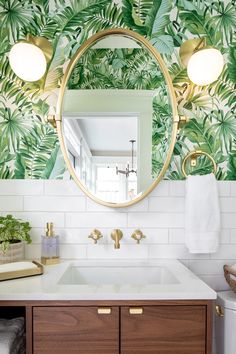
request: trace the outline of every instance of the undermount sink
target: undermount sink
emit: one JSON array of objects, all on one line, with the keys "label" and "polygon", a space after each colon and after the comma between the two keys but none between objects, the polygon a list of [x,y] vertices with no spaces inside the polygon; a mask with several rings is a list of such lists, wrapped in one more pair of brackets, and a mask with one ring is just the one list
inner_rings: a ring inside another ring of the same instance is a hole
[{"label": "undermount sink", "polygon": [[109,265],[109,267],[103,266],[92,266],[70,265],[66,270],[61,277],[58,282],[59,285],[140,285],[163,284],[176,284],[180,282],[177,279],[166,266],[125,266]]}]

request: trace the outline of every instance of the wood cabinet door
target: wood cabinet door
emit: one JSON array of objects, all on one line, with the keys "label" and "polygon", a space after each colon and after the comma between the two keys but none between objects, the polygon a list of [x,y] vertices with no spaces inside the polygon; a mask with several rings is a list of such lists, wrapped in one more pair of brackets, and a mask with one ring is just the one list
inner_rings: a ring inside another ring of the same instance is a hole
[{"label": "wood cabinet door", "polygon": [[97,307],[58,307],[33,307],[33,353],[36,354],[108,354],[119,354],[119,307],[111,307],[111,312],[109,315],[109,309],[101,309]]},{"label": "wood cabinet door", "polygon": [[[206,354],[206,306],[168,306],[142,306],[143,314],[137,314],[138,311],[129,307],[123,307],[121,310],[121,354]],[[138,308],[140,313],[141,308]]]}]

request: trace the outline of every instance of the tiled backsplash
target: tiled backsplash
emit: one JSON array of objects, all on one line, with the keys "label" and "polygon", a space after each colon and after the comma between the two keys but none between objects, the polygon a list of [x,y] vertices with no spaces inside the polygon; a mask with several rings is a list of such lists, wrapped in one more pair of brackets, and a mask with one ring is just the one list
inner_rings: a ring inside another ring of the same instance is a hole
[{"label": "tiled backsplash", "polygon": [[[178,259],[216,290],[222,290],[228,288],[224,279],[222,269],[223,264],[236,262],[236,182],[223,181],[218,183],[221,203],[222,221],[221,244],[216,254],[191,255],[186,248],[184,242],[184,197],[185,181],[164,181],[143,201],[131,207],[124,209],[110,209],[97,204],[86,197],[72,181],[54,180],[0,180],[0,210],[1,214],[11,213],[15,216],[29,221],[32,226],[32,245],[26,246],[26,257],[31,258],[40,258],[40,235],[44,233],[46,222],[51,221],[55,223],[55,228],[60,237],[61,247],[61,259],[112,258],[144,259],[153,258],[171,258]],[[110,235],[113,228],[121,228],[124,234],[120,250],[115,250]],[[94,228],[99,228],[102,232],[104,237],[96,245],[87,237]],[[141,228],[146,237],[138,246],[131,237],[132,232],[137,228]]]}]

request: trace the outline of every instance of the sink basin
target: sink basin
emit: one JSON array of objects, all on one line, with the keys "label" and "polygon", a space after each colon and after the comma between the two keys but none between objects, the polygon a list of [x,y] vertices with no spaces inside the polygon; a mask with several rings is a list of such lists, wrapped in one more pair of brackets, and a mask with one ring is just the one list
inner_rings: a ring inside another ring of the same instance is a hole
[{"label": "sink basin", "polygon": [[58,282],[59,285],[139,285],[164,284],[176,284],[180,282],[177,279],[167,267],[163,266],[116,266],[112,265],[108,267],[104,266],[82,266],[70,265],[66,270],[61,277]]}]

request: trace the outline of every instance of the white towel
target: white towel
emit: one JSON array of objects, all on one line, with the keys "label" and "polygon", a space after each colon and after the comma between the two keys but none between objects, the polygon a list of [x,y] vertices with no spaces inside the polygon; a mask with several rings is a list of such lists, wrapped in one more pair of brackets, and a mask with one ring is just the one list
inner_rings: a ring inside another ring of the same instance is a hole
[{"label": "white towel", "polygon": [[11,320],[4,319],[0,319],[0,353],[2,354],[17,353],[15,350],[18,345],[17,342],[22,343],[22,338],[24,338],[24,320],[23,316],[18,318],[10,319]]},{"label": "white towel", "polygon": [[186,180],[185,218],[185,235],[186,245],[188,248],[190,253],[211,253],[216,252],[219,244],[220,224],[220,211],[218,193],[216,180],[213,173],[208,175],[196,176],[188,176]]}]

